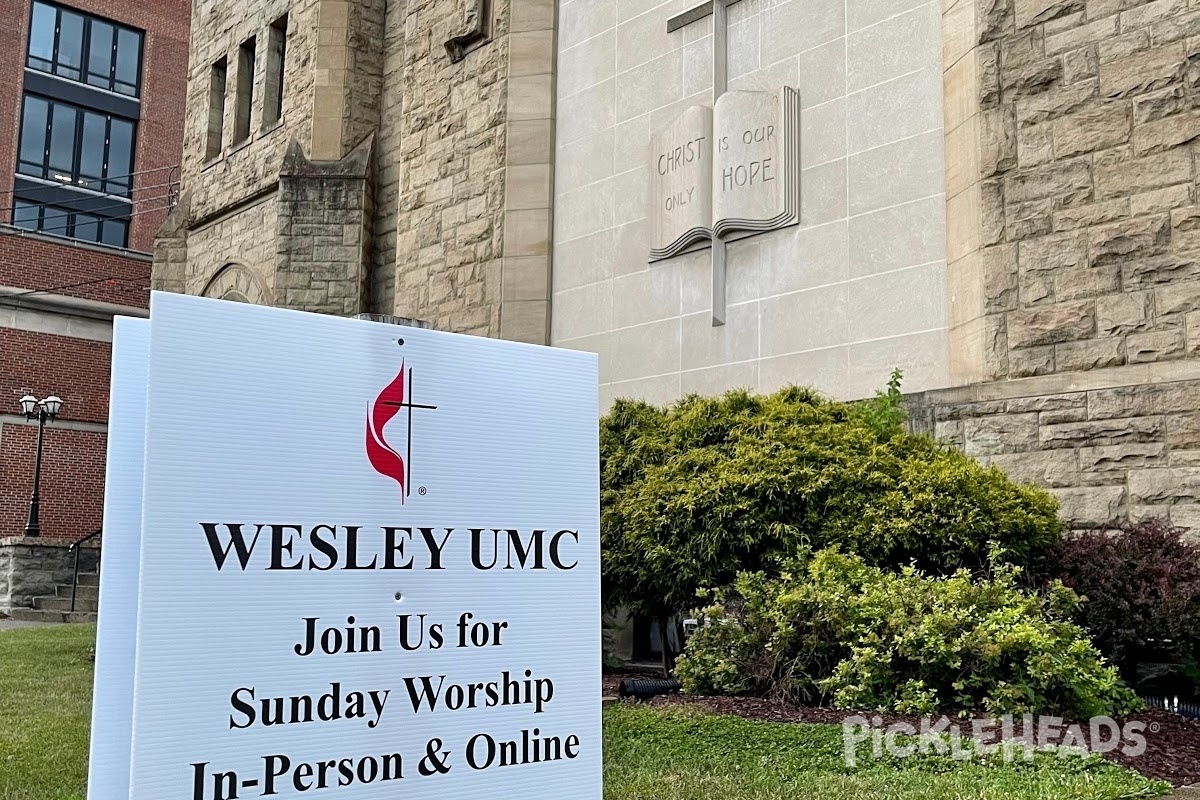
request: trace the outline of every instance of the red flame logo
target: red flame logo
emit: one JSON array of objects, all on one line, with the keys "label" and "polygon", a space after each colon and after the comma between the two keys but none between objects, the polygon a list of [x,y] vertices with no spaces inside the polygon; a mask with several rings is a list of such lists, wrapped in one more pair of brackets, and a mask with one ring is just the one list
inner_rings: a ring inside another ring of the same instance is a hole
[{"label": "red flame logo", "polygon": [[380,474],[395,480],[400,487],[402,503],[407,493],[406,468],[405,460],[387,441],[384,435],[384,428],[406,405],[406,373],[403,361],[400,370],[393,381],[384,388],[368,410],[366,425],[366,454],[373,468]]}]

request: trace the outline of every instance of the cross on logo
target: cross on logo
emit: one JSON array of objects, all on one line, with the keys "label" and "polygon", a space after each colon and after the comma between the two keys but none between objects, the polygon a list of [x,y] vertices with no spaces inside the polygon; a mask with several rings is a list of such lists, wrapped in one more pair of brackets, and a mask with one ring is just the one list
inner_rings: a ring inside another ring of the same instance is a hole
[{"label": "cross on logo", "polygon": [[[405,462],[408,466],[410,477],[412,461],[411,454],[412,446],[413,410],[436,410],[437,406],[433,405],[419,404],[413,402],[413,368],[408,368],[403,401],[399,402],[384,401],[382,405],[398,408],[406,410],[406,423],[407,427],[406,440],[406,451]],[[411,496],[411,480],[407,480],[405,486],[405,496]]]},{"label": "cross on logo", "polygon": [[[413,402],[413,370],[402,363],[398,373],[391,383],[382,390],[374,403],[368,406],[366,425],[366,454],[373,468],[379,473],[394,480],[400,486],[402,502],[411,495],[411,476],[413,421],[413,410],[435,410],[437,406]],[[401,455],[387,440],[384,434],[385,427],[401,410],[405,410],[407,431],[405,454]],[[424,488],[419,492],[424,495]]]}]

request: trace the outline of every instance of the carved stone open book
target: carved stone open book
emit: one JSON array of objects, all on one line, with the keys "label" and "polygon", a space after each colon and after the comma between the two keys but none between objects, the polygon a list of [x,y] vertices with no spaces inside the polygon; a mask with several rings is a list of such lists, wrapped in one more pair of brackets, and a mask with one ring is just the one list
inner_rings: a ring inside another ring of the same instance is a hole
[{"label": "carved stone open book", "polygon": [[776,92],[731,91],[721,95],[714,108],[691,106],[653,138],[653,236],[650,261],[662,260],[705,245],[714,238],[727,240],[797,224],[800,218],[800,117],[798,92],[787,86]]}]

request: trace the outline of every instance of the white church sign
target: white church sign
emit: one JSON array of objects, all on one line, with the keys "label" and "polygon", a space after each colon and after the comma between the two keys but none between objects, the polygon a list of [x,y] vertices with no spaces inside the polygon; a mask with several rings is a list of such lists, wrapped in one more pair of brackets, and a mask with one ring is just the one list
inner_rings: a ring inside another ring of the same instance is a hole
[{"label": "white church sign", "polygon": [[716,240],[722,241],[797,224],[800,218],[799,97],[795,89],[784,87],[778,92],[733,91],[722,94],[713,109],[698,106],[687,109],[654,138],[652,152],[653,198],[653,243],[650,261],[666,259]]},{"label": "white church sign", "polygon": [[[426,800],[460,797],[601,800],[601,773],[597,361],[591,354],[175,295],[154,294],[149,326],[143,464],[124,462],[133,475],[144,469],[139,569],[124,571],[138,582],[132,706],[103,711],[131,722],[127,760],[92,764],[93,781],[107,771],[127,774],[129,800],[212,800],[312,796],[351,800],[392,796]],[[116,608],[111,617],[131,642],[134,616]],[[113,634],[107,597],[101,593],[100,638]],[[123,423],[112,430],[135,445],[140,432]],[[122,347],[113,373],[122,379],[138,371],[121,364]],[[109,489],[132,493],[128,480]]]}]

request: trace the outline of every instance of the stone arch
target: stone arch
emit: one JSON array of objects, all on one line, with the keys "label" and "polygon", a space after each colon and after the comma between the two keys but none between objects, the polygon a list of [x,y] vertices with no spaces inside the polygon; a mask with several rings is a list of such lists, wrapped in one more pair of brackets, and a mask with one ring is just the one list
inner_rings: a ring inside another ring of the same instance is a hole
[{"label": "stone arch", "polygon": [[255,274],[245,266],[237,263],[228,263],[216,272],[200,293],[201,296],[223,299],[239,302],[262,305],[272,305],[270,294]]}]

